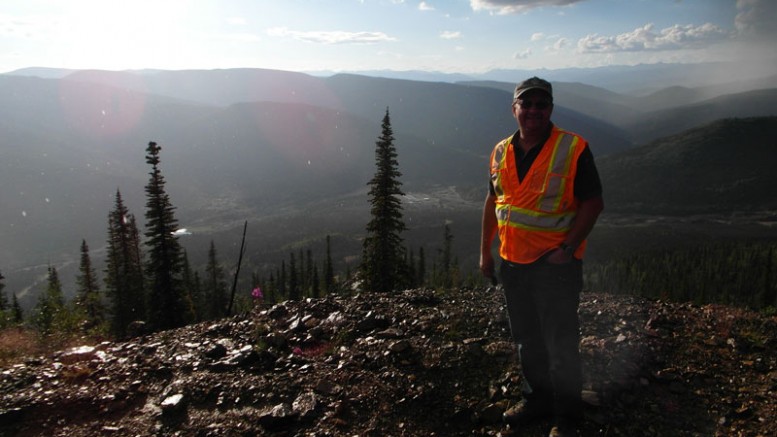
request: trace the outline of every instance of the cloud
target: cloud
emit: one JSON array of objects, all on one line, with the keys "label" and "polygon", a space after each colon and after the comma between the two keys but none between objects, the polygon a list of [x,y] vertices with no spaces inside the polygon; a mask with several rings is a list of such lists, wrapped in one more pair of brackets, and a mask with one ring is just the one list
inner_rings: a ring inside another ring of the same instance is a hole
[{"label": "cloud", "polygon": [[514,59],[526,59],[531,56],[532,52],[530,48],[528,48],[522,52],[518,52],[513,55]]},{"label": "cloud", "polygon": [[251,43],[261,41],[261,37],[255,34],[248,32],[234,32],[232,33],[214,34],[209,37],[214,40],[231,42],[246,43]]},{"label": "cloud", "polygon": [[523,13],[536,8],[560,6],[567,6],[586,0],[470,0],[470,6],[475,11],[485,10],[500,15]]},{"label": "cloud", "polygon": [[425,1],[421,1],[419,4],[418,9],[421,11],[434,11],[435,9],[434,7],[430,5],[426,2]]},{"label": "cloud", "polygon": [[559,51],[568,46],[569,42],[570,41],[566,38],[561,37],[553,45],[553,50],[558,51]]},{"label": "cloud", "polygon": [[457,31],[444,31],[440,33],[440,38],[448,40],[461,38],[461,32]]},{"label": "cloud", "polygon": [[231,17],[226,20],[228,24],[238,26],[243,26],[247,24],[247,22],[245,18],[241,17]]},{"label": "cloud", "polygon": [[382,32],[357,32],[335,31],[294,31],[284,27],[277,27],[266,30],[268,35],[278,37],[288,37],[299,40],[308,42],[326,44],[371,44],[375,43],[396,41],[396,38],[391,37]]},{"label": "cloud", "polygon": [[702,48],[726,39],[730,36],[728,32],[715,25],[708,23],[699,26],[687,25],[676,25],[663,29],[657,33],[653,30],[654,24],[650,23],[633,31],[614,36],[601,36],[597,34],[590,34],[578,40],[578,51],[586,53],[625,52],[673,50]]},{"label": "cloud", "polygon": [[532,34],[530,39],[533,43],[534,42],[540,41],[545,38],[545,34],[540,32],[538,32],[533,34]]},{"label": "cloud", "polygon": [[9,37],[24,38],[38,38],[47,34],[49,29],[57,24],[50,19],[42,17],[17,17],[0,14],[0,35]]},{"label": "cloud", "polygon": [[746,38],[763,39],[773,39],[777,34],[777,26],[775,26],[775,18],[777,18],[777,3],[773,0],[738,0],[737,5],[738,13],[735,18],[735,28],[739,36]]}]

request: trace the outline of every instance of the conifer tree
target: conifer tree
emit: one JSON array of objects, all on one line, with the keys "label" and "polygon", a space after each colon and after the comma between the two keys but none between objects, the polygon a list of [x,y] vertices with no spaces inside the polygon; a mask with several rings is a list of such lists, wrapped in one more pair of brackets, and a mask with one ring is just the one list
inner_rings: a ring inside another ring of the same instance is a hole
[{"label": "conifer tree", "polygon": [[82,240],[79,273],[76,278],[77,290],[75,304],[84,322],[83,328],[87,330],[101,329],[105,322],[106,316],[101,294],[96,273],[93,268],[89,254],[89,249],[85,240]]},{"label": "conifer tree", "polygon": [[277,302],[277,294],[278,288],[275,275],[271,272],[266,288],[267,289],[265,301],[269,303],[273,303]]},{"label": "conifer tree", "polygon": [[211,240],[210,248],[208,254],[208,261],[206,267],[206,285],[205,302],[206,308],[205,313],[207,319],[217,319],[226,316],[228,301],[228,286],[224,270],[218,261],[217,252],[213,240]]},{"label": "conifer tree", "polygon": [[4,291],[5,285],[3,282],[4,278],[1,272],[0,275],[0,328],[4,328],[10,324],[11,314],[8,301]]},{"label": "conifer tree", "polygon": [[147,317],[146,312],[144,278],[139,233],[134,215],[130,214],[122,199],[121,193],[117,190],[114,209],[108,215],[108,230],[107,255],[104,280],[106,295],[110,299],[111,329],[114,335],[120,338],[126,334],[126,329],[132,321],[145,321]]},{"label": "conifer tree", "polygon": [[315,284],[315,280],[313,277],[314,264],[312,258],[312,251],[308,248],[306,252],[305,273],[304,286],[304,290],[310,293],[311,297],[313,292],[313,287]]},{"label": "conifer tree", "polygon": [[65,308],[65,301],[61,283],[58,277],[58,273],[55,267],[49,265],[48,270],[48,280],[47,289],[39,296],[37,304],[35,308],[34,324],[42,335],[48,335],[53,333],[64,316]]},{"label": "conifer tree", "polygon": [[149,142],[146,152],[146,161],[151,167],[150,178],[146,188],[146,229],[145,233],[148,258],[145,271],[149,286],[149,322],[152,330],[163,330],[182,326],[193,318],[190,300],[182,286],[182,250],[175,233],[178,228],[178,223],[174,215],[174,208],[165,189],[165,180],[159,168],[161,147],[155,142]]},{"label": "conifer tree", "polygon": [[14,324],[20,325],[23,321],[23,312],[21,307],[18,301],[16,293],[12,294],[11,314],[11,318]]},{"label": "conifer tree", "polygon": [[5,284],[3,283],[4,277],[1,272],[0,275],[0,312],[5,311],[6,311],[9,307],[7,298],[4,292]]},{"label": "conifer tree", "polygon": [[416,281],[417,281],[418,286],[422,286],[426,285],[426,269],[425,252],[423,247],[419,247],[419,253],[418,266],[416,270],[417,277]]},{"label": "conifer tree", "polygon": [[281,267],[278,276],[277,282],[278,286],[279,299],[285,299],[289,296],[287,284],[287,274],[285,260],[282,260]]},{"label": "conifer tree", "polygon": [[313,266],[312,278],[311,297],[315,298],[319,298],[321,293],[319,276],[318,271],[318,266]]},{"label": "conifer tree", "polygon": [[183,286],[187,293],[190,297],[194,311],[194,321],[201,321],[206,319],[206,308],[205,299],[203,293],[201,281],[198,272],[193,270],[189,261],[188,254],[185,249],[182,254],[182,269],[183,275],[182,280]]},{"label": "conifer tree", "polygon": [[411,248],[410,250],[407,251],[408,257],[406,263],[408,270],[408,283],[409,287],[414,288],[419,286],[417,278],[415,255]]},{"label": "conifer tree", "polygon": [[289,300],[300,300],[300,295],[298,285],[298,277],[296,265],[295,256],[293,252],[290,253],[289,275],[289,279],[288,296]]},{"label": "conifer tree", "polygon": [[402,276],[405,270],[403,261],[405,256],[400,233],[406,229],[403,219],[401,201],[402,192],[396,151],[388,108],[382,122],[382,132],[376,144],[376,172],[372,180],[368,183],[371,208],[371,219],[367,225],[367,233],[363,243],[363,255],[360,269],[363,277],[365,290],[377,292],[388,292],[397,289],[402,283]]},{"label": "conifer tree", "polygon": [[448,288],[452,285],[452,248],[453,236],[450,229],[450,227],[447,223],[444,225],[443,236],[443,245],[440,254],[440,268],[439,273],[440,277],[438,283],[441,287]]},{"label": "conifer tree", "polygon": [[326,237],[326,259],[324,269],[324,291],[327,295],[334,291],[334,273],[332,260],[331,253],[331,246],[330,237],[328,234]]}]

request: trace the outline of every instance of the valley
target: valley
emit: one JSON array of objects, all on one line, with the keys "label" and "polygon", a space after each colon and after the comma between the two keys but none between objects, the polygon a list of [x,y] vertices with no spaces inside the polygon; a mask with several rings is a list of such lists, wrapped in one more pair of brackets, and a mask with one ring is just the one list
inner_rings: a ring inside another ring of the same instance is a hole
[{"label": "valley", "polygon": [[[516,129],[509,113],[512,83],[473,81],[457,83],[425,82],[342,74],[325,78],[274,70],[240,69],[219,71],[163,71],[147,72],[71,71],[36,77],[36,70],[0,75],[4,135],[0,140],[0,270],[5,277],[6,292],[15,292],[26,307],[33,305],[48,266],[58,267],[67,295],[73,294],[80,241],[86,240],[99,273],[106,239],[106,218],[118,189],[141,227],[144,222],[144,185],[148,170],[143,161],[143,146],[152,139],[162,145],[161,166],[180,227],[189,232],[179,238],[195,268],[202,268],[212,240],[226,269],[235,266],[243,223],[248,222],[246,261],[240,282],[249,288],[250,274],[267,275],[293,252],[310,249],[315,260],[323,259],[326,237],[330,235],[335,266],[342,275],[356,268],[369,212],[365,187],[374,170],[374,145],[383,112],[390,110],[402,175],[407,248],[414,252],[423,248],[431,264],[441,246],[444,225],[450,225],[458,264],[464,276],[476,271],[487,156],[495,143]],[[702,88],[668,88],[648,95],[614,91],[574,81],[556,83],[554,122],[589,139],[605,189],[606,210],[592,236],[587,259],[593,263],[647,248],[668,249],[711,240],[775,238],[774,213],[777,209],[777,177],[768,164],[777,160],[777,150],[767,133],[777,129],[776,75]],[[619,73],[632,80],[642,72],[636,67]]]}]

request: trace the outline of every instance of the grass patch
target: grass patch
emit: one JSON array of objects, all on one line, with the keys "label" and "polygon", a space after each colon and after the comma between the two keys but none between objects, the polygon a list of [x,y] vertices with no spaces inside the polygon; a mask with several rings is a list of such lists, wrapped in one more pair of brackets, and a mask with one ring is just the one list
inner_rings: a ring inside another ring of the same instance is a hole
[{"label": "grass patch", "polygon": [[37,332],[28,329],[13,327],[0,330],[0,367],[6,367],[9,365],[17,363],[26,357],[37,355],[42,351]]}]

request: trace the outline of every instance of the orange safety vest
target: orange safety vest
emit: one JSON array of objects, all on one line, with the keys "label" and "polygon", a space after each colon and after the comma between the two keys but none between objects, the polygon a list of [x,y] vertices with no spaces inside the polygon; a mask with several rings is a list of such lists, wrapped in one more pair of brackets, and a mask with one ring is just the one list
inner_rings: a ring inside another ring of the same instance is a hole
[{"label": "orange safety vest", "polygon": [[[522,264],[534,262],[548,252],[563,243],[576,215],[579,203],[574,196],[574,181],[578,159],[588,143],[583,138],[575,134],[553,126],[551,134],[523,179],[519,181],[511,135],[496,145],[491,155],[490,175],[496,194],[496,213],[500,243],[500,256],[507,261]],[[575,251],[574,256],[582,260],[586,244],[585,240]]]}]

